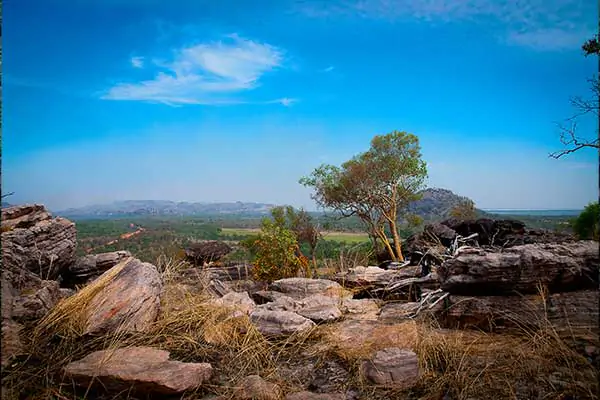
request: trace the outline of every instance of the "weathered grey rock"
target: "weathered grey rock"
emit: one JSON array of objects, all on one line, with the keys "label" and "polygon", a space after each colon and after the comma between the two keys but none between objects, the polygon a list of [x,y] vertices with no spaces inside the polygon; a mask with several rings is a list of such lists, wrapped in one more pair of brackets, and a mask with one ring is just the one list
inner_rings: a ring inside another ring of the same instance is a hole
[{"label": "weathered grey rock", "polygon": [[259,305],[258,308],[260,309],[274,311],[294,311],[297,309],[298,305],[296,301],[290,297],[282,294],[274,301]]},{"label": "weathered grey rock", "polygon": [[85,387],[91,384],[104,387],[110,392],[129,391],[132,387],[134,392],[145,394],[160,394],[169,395],[182,393],[187,390],[196,389],[212,377],[212,366],[207,363],[187,363],[169,360],[169,352],[148,347],[131,347],[112,350],[97,351],[78,361],[72,362],[65,367],[64,371],[77,385]]},{"label": "weathered grey rock", "polygon": [[76,245],[76,231],[74,222],[61,218],[52,218],[41,205],[11,207],[2,209],[2,261],[4,267],[29,270],[37,274],[44,279],[55,279],[62,273],[74,262]]},{"label": "weathered grey rock", "polygon": [[316,294],[297,301],[296,313],[317,323],[332,322],[342,317],[342,313],[338,306],[341,302],[338,298],[326,296],[320,294]]},{"label": "weathered grey rock", "polygon": [[594,290],[550,294],[546,301],[540,296],[536,295],[516,296],[462,296],[452,295],[447,298],[447,307],[436,310],[437,318],[443,327],[450,328],[474,328],[489,331],[494,331],[512,329],[539,329],[544,327],[547,320],[558,332],[585,332],[600,333],[598,316],[599,312],[599,292]]},{"label": "weathered grey rock", "polygon": [[359,320],[370,320],[372,321],[377,320],[380,312],[380,308],[377,301],[373,299],[343,299],[340,310],[344,313],[345,318]]},{"label": "weathered grey rock", "polygon": [[297,333],[301,333],[309,330],[316,326],[314,322],[293,312],[287,311],[273,311],[261,309],[257,309],[250,314],[252,322],[263,335],[276,337],[279,336],[285,336]]},{"label": "weathered grey rock", "polygon": [[10,364],[13,358],[23,352],[23,345],[20,339],[20,332],[23,326],[11,319],[3,318],[1,325],[1,333],[2,345],[0,346],[1,352],[1,366],[3,368]]},{"label": "weathered grey rock", "polygon": [[353,289],[355,293],[355,298],[374,298],[384,300],[407,300],[416,295],[416,288],[435,288],[439,287],[436,277],[432,275],[421,277],[421,266],[414,265],[395,270],[388,270],[377,267],[358,267],[352,268],[349,272],[337,274],[334,279],[345,287]]},{"label": "weathered grey rock", "polygon": [[84,284],[89,282],[119,263],[119,262],[132,256],[130,252],[126,251],[117,251],[113,252],[109,252],[91,255],[87,255],[76,260],[74,264],[70,266],[65,274],[63,284],[64,286],[80,284]]},{"label": "weathered grey rock", "polygon": [[271,302],[273,302],[282,297],[290,297],[285,294],[277,291],[269,290],[261,290],[253,293],[252,297],[256,304],[265,304]]},{"label": "weathered grey rock", "polygon": [[551,292],[559,292],[586,289],[594,289],[598,287],[600,260],[598,243],[593,241],[580,241],[571,243],[553,244],[530,244],[508,248],[501,252],[480,248],[465,248],[455,258],[445,261],[437,270],[442,289],[453,294],[470,295],[492,295],[516,292],[523,293],[538,293],[540,284],[546,285]]},{"label": "weathered grey rock", "polygon": [[297,300],[305,298],[309,296],[319,294],[332,297],[351,297],[350,293],[344,290],[342,286],[338,283],[330,280],[322,279],[298,278],[287,278],[273,282],[269,287],[269,289],[283,293]]},{"label": "weathered grey rock", "polygon": [[42,281],[39,289],[30,293],[24,292],[19,296],[13,298],[12,317],[17,321],[22,323],[40,319],[46,315],[58,302],[61,298],[60,288],[58,282],[54,281]]},{"label": "weathered grey rock", "polygon": [[13,304],[14,299],[16,292],[14,287],[11,282],[10,275],[7,271],[3,270],[1,276],[1,307],[2,319],[8,319],[12,318]]},{"label": "weathered grey rock", "polygon": [[285,400],[346,400],[346,395],[341,393],[315,393],[307,391],[298,392],[289,394],[285,397]]},{"label": "weathered grey rock", "polygon": [[418,303],[410,302],[405,303],[389,303],[382,307],[378,320],[383,323],[392,324],[402,321],[409,317],[416,308],[418,308]]},{"label": "weathered grey rock", "polygon": [[390,387],[403,388],[413,387],[419,378],[420,374],[417,355],[413,351],[399,348],[386,348],[377,352],[372,360],[364,361],[361,365],[361,372],[368,380],[376,384]]},{"label": "weathered grey rock", "polygon": [[256,305],[252,299],[249,296],[247,292],[230,292],[222,297],[213,301],[214,305],[232,308],[240,311],[246,314],[249,314],[255,309]]},{"label": "weathered grey rock", "polygon": [[[86,326],[85,333],[94,333],[124,331],[147,331],[155,320],[160,310],[160,296],[162,288],[161,278],[155,266],[151,264],[142,262],[134,258],[130,258],[110,269],[89,285],[96,285],[114,274],[114,276],[104,288],[91,300],[87,309],[88,316]],[[82,292],[78,292],[71,299],[80,296]]]},{"label": "weathered grey rock", "polygon": [[278,400],[282,399],[282,391],[279,385],[267,381],[257,375],[251,375],[244,378],[238,385],[238,389],[235,393],[235,399],[242,400]]}]

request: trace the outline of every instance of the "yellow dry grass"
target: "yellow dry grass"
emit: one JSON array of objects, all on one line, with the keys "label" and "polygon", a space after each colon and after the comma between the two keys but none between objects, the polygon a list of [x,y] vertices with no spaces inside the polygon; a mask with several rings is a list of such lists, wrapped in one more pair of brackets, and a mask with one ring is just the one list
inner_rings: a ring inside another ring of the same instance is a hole
[{"label": "yellow dry grass", "polygon": [[[350,373],[350,378],[340,386],[340,390],[351,388],[358,391],[363,399],[438,399],[448,394],[454,399],[558,399],[567,394],[582,399],[598,399],[597,370],[571,346],[570,342],[540,315],[539,330],[524,329],[518,334],[500,334],[440,329],[434,320],[410,320],[393,325],[384,325],[371,321],[345,321],[316,328],[310,332],[276,341],[264,339],[246,315],[237,315],[233,309],[213,305],[206,290],[209,281],[200,278],[192,288],[177,281],[178,272],[188,267],[185,263],[163,260],[158,267],[165,282],[162,298],[162,312],[151,330],[143,333],[105,335],[101,337],[82,337],[86,307],[94,296],[113,279],[125,262],[75,295],[61,302],[40,322],[29,344],[29,356],[16,362],[2,377],[3,399],[68,399],[97,398],[98,394],[87,390],[76,393],[60,371],[65,365],[94,351],[129,346],[150,346],[170,351],[172,359],[190,362],[211,362],[218,378],[198,392],[186,394],[185,398],[201,398],[204,394],[215,393],[231,399],[239,382],[243,377],[254,374],[281,385],[285,393],[303,389],[301,379],[285,372],[281,366],[292,362],[317,364],[326,359],[338,360]],[[397,391],[373,387],[361,380],[358,365],[375,352],[386,347],[412,348],[418,356],[423,375],[415,388],[407,391]],[[571,339],[579,333],[570,331]]]}]

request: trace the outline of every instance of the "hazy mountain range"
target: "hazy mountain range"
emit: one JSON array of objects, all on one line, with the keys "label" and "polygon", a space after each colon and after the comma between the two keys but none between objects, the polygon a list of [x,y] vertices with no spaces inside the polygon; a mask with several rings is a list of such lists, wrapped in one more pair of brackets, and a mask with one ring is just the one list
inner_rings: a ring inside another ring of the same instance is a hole
[{"label": "hazy mountain range", "polygon": [[[260,216],[268,214],[275,204],[236,201],[238,202],[180,202],[164,200],[127,200],[125,201],[117,201],[109,204],[93,205],[57,211],[52,210],[54,215],[75,219],[91,219],[145,216],[212,216],[219,215]],[[429,188],[424,190],[422,199],[411,204],[408,211],[427,219],[438,219],[447,217],[452,208],[468,198],[458,195],[447,189]],[[535,215],[577,215],[580,210],[478,210],[481,216],[488,214]],[[2,207],[10,206],[7,202],[2,202]]]}]

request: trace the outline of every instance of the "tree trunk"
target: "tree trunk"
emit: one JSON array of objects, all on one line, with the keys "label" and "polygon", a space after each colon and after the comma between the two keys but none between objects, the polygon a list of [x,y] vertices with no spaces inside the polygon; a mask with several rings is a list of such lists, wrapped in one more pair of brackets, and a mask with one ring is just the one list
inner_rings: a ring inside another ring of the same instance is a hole
[{"label": "tree trunk", "polygon": [[386,249],[390,255],[392,261],[396,262],[398,260],[391,245],[389,240],[386,236],[384,231],[382,230],[381,232],[377,232],[380,238],[383,242]]},{"label": "tree trunk", "polygon": [[400,237],[398,233],[396,221],[394,220],[390,220],[389,223],[389,227],[392,233],[394,242],[394,245],[398,260],[399,261],[403,262],[405,260],[404,259],[401,248],[401,242]]}]

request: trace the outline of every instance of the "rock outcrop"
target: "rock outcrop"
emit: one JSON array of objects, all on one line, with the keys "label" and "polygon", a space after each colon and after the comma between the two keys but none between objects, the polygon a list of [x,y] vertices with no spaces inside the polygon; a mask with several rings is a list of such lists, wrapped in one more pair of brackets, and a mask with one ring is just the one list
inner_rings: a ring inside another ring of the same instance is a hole
[{"label": "rock outcrop", "polygon": [[552,292],[560,292],[585,289],[597,288],[600,263],[598,243],[593,241],[580,241],[576,242],[557,244],[531,244],[513,247],[499,251],[481,248],[462,248],[457,256],[444,262],[437,270],[442,289],[452,294],[473,295],[492,295],[522,293],[538,293],[540,284],[547,287]]},{"label": "rock outcrop", "polygon": [[54,218],[40,205],[7,207],[2,209],[2,264],[6,268],[26,269],[37,274],[44,279],[56,279],[75,261],[76,231],[74,222],[61,218]]},{"label": "rock outcrop", "polygon": [[73,380],[76,385],[86,387],[90,385],[100,386],[104,389],[111,392],[127,392],[131,390],[135,393],[149,395],[155,394],[166,395],[180,394],[185,391],[199,388],[212,377],[212,366],[207,363],[187,363],[170,360],[169,352],[148,347],[131,347],[112,350],[106,350],[94,352],[80,360],[68,364],[64,370],[67,377]]}]

